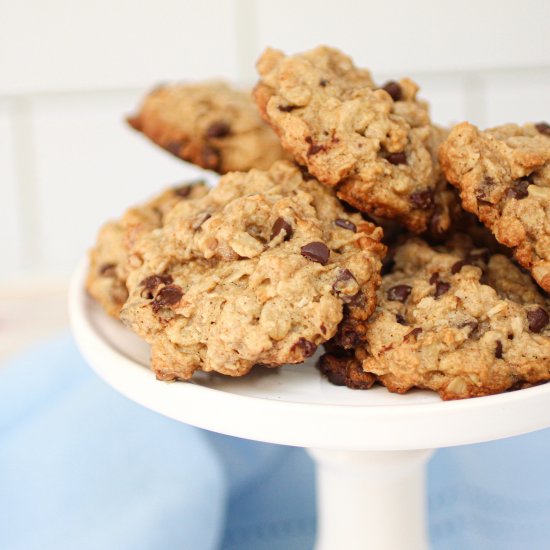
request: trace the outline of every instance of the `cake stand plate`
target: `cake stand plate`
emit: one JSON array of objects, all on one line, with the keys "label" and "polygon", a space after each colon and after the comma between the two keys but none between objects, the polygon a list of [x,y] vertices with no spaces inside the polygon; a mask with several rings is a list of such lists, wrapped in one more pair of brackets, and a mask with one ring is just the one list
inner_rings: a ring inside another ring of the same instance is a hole
[{"label": "cake stand plate", "polygon": [[120,393],[145,407],[182,422],[220,433],[266,442],[306,447],[317,465],[319,525],[315,550],[363,549],[386,550],[426,550],[428,546],[425,524],[425,498],[424,477],[425,463],[435,448],[487,441],[526,433],[550,426],[550,384],[499,395],[444,403],[432,392],[414,391],[404,395],[390,394],[383,386],[360,392],[332,385],[314,368],[315,357],[303,364],[275,369],[257,368],[244,378],[232,378],[214,374],[197,373],[190,382],[159,382],[148,368],[150,347],[117,321],[107,316],[96,302],[90,299],[84,288],[88,264],[84,260],[73,276],[69,300],[71,325],[78,346],[93,370]]}]

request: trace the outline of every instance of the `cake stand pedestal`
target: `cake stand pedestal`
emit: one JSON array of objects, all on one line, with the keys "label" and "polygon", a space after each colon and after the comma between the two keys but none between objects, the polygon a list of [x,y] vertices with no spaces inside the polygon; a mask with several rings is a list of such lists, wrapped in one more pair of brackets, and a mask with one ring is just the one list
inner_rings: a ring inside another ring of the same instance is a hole
[{"label": "cake stand pedestal", "polygon": [[318,529],[316,550],[363,549],[427,550],[429,546],[426,529],[425,510],[425,465],[433,450],[385,451],[350,451],[307,449],[316,463],[318,503]]},{"label": "cake stand pedestal", "polygon": [[318,531],[315,550],[427,550],[429,546],[425,518],[425,465],[433,449],[486,441],[522,434],[550,426],[550,384],[499,395],[445,403],[431,392],[415,391],[405,395],[391,394],[381,387],[362,392],[334,386],[325,380],[313,366],[313,359],[302,365],[270,369],[256,369],[245,377],[234,379],[214,374],[198,373],[190,383],[160,383],[149,369],[149,347],[114,319],[109,318],[84,290],[87,263],[83,261],[72,280],[69,300],[71,324],[79,348],[96,373],[122,394],[146,407],[176,420],[212,431],[259,441],[305,447],[316,462],[318,489]]}]

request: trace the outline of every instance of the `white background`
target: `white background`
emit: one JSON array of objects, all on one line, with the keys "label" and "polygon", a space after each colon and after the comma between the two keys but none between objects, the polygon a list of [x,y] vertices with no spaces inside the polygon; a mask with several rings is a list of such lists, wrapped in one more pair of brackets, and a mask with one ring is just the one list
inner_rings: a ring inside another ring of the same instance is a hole
[{"label": "white background", "polygon": [[422,96],[431,102],[434,121],[445,125],[467,119],[483,127],[502,123],[550,120],[550,4],[547,0],[507,1],[466,0],[449,2],[433,0],[352,1],[290,0],[191,0],[0,0],[0,354],[26,340],[22,332],[37,333],[65,324],[64,297],[66,282],[78,259],[85,254],[102,222],[167,185],[196,175],[195,169],[159,150],[126,126],[123,118],[134,110],[145,91],[160,81],[222,77],[243,83],[254,83],[254,62],[267,44],[292,53],[324,43],[341,48],[360,65],[371,69],[379,81],[411,75],[421,86]]}]

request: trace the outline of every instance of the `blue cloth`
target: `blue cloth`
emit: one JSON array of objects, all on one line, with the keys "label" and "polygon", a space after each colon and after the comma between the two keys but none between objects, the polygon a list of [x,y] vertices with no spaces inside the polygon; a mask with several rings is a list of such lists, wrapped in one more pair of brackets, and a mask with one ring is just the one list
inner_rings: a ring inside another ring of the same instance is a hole
[{"label": "blue cloth", "polygon": [[[0,366],[0,549],[5,550],[147,550],[151,549],[228,550],[302,550],[312,548],[315,530],[314,474],[311,461],[302,449],[257,443],[198,430],[157,415],[118,395],[94,375],[80,356],[70,336],[65,335]],[[433,550],[547,550],[550,546],[550,431],[546,431],[501,441],[438,451],[428,466],[430,536]]]}]

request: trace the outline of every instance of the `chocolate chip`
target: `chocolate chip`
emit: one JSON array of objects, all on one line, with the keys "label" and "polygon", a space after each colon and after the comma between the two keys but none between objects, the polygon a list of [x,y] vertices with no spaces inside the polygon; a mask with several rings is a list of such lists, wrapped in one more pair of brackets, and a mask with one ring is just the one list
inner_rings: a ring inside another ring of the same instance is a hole
[{"label": "chocolate chip", "polygon": [[166,274],[168,275],[152,275],[141,281],[140,286],[143,286],[144,288],[141,292],[141,297],[148,300],[153,299],[154,295],[154,290],[162,284],[167,285],[171,284],[173,281],[172,275]]},{"label": "chocolate chip", "polygon": [[297,347],[301,350],[304,358],[310,357],[316,352],[317,346],[313,343],[302,337],[292,346],[291,351],[294,351]]},{"label": "chocolate chip", "polygon": [[324,150],[324,146],[314,143],[312,138],[313,137],[310,136],[306,137],[306,141],[309,145],[308,151],[307,152],[307,156],[311,156],[316,154],[321,151]]},{"label": "chocolate chip", "polygon": [[115,277],[116,275],[116,264],[112,263],[105,263],[100,266],[99,270],[99,274],[104,277]]},{"label": "chocolate chip", "polygon": [[439,272],[435,272],[430,276],[429,283],[432,284],[436,284],[436,283],[439,279]]},{"label": "chocolate chip", "polygon": [[535,128],[542,134],[550,136],[550,124],[549,124],[545,122],[542,122],[535,124]]},{"label": "chocolate chip", "polygon": [[219,169],[221,160],[221,158],[219,150],[213,147],[205,146],[202,151],[202,159],[204,167],[214,170]]},{"label": "chocolate chip", "polygon": [[298,167],[302,175],[303,180],[305,181],[309,181],[315,178],[312,177],[307,170],[307,168],[301,165],[298,166]]},{"label": "chocolate chip", "polygon": [[387,299],[391,301],[398,301],[404,303],[407,299],[412,291],[412,287],[408,285],[401,284],[390,288],[387,292]]},{"label": "chocolate chip", "polygon": [[451,284],[443,281],[437,281],[436,283],[435,296],[437,298],[449,291]]},{"label": "chocolate chip", "polygon": [[494,181],[490,176],[486,176],[480,186],[475,193],[476,199],[482,203],[491,204],[491,203],[488,199],[495,185]]},{"label": "chocolate chip", "polygon": [[284,230],[285,232],[284,241],[288,241],[293,235],[293,230],[290,224],[280,216],[274,223],[272,228],[271,239],[272,240],[280,234]]},{"label": "chocolate chip", "polygon": [[301,254],[305,257],[310,260],[324,265],[328,262],[330,254],[330,250],[324,243],[320,242],[311,242],[301,247]]},{"label": "chocolate chip", "polygon": [[181,198],[187,198],[191,193],[194,187],[200,185],[204,185],[205,181],[200,179],[174,188],[173,191],[175,195]]},{"label": "chocolate chip", "polygon": [[322,145],[316,144],[312,144],[309,148],[306,155],[311,156],[325,149],[324,148]]},{"label": "chocolate chip", "polygon": [[319,85],[322,87],[326,87],[328,83],[328,80],[324,79],[322,79],[319,81]]},{"label": "chocolate chip", "polygon": [[161,284],[170,285],[173,281],[172,275],[166,274],[168,275],[152,275],[148,277],[141,281],[140,286],[144,286],[147,289],[154,289]]},{"label": "chocolate chip", "polygon": [[466,265],[472,265],[471,261],[467,259],[463,260],[458,261],[452,265],[451,270],[451,274],[456,274],[460,272],[462,268]]},{"label": "chocolate chip", "polygon": [[389,154],[386,158],[387,161],[394,165],[405,164],[407,163],[407,158],[405,153],[403,152],[396,152],[398,153],[393,153]]},{"label": "chocolate chip", "polygon": [[403,325],[407,325],[406,319],[399,313],[397,313],[396,316],[396,320],[399,324]]},{"label": "chocolate chip", "polygon": [[391,96],[394,101],[399,101],[402,96],[402,91],[401,87],[398,82],[393,81],[389,81],[381,88],[385,91]]},{"label": "chocolate chip", "polygon": [[506,194],[507,198],[513,198],[517,200],[520,200],[528,196],[528,188],[531,183],[528,178],[525,178],[514,182],[513,187],[509,188]]},{"label": "chocolate chip", "polygon": [[[346,285],[350,280],[356,282],[356,280],[352,273],[346,268],[340,270],[331,288],[339,295],[345,289]],[[358,289],[356,294],[352,296],[346,295],[340,296],[346,302],[352,301],[355,297],[359,291]]]},{"label": "chocolate chip", "polygon": [[501,359],[503,355],[503,346],[501,341],[499,340],[497,340],[494,354],[496,358]]},{"label": "chocolate chip", "polygon": [[293,111],[296,107],[297,106],[289,105],[279,105],[278,108],[279,111],[284,112],[288,112],[286,113]]},{"label": "chocolate chip", "polygon": [[410,202],[416,207],[422,210],[426,210],[432,207],[434,201],[434,197],[433,192],[430,188],[425,190],[413,192],[410,196]]},{"label": "chocolate chip", "polygon": [[363,292],[358,291],[355,295],[345,299],[346,304],[344,306],[345,312],[349,312],[349,305],[359,309],[365,309],[365,296]]},{"label": "chocolate chip", "polygon": [[190,195],[192,187],[192,186],[187,184],[174,188],[173,191],[175,195],[182,198],[186,198]]},{"label": "chocolate chip", "polygon": [[533,332],[538,333],[542,331],[548,324],[550,320],[549,316],[546,310],[541,307],[536,308],[527,312],[527,317],[529,325],[529,329]]},{"label": "chocolate chip", "polygon": [[409,341],[413,338],[417,338],[418,335],[422,332],[422,328],[418,327],[415,328],[410,331],[410,332],[405,335],[404,340],[405,341]]},{"label": "chocolate chip", "polygon": [[346,282],[351,280],[355,280],[355,278],[352,273],[348,269],[344,268],[344,269],[340,270],[334,284],[338,283],[339,282]]},{"label": "chocolate chip", "polygon": [[342,347],[346,349],[352,349],[358,346],[361,342],[361,338],[359,334],[350,326],[346,324],[342,324],[339,328],[338,332],[337,337],[338,344]]},{"label": "chocolate chip", "polygon": [[227,122],[223,121],[214,122],[207,128],[206,135],[207,138],[221,138],[225,137],[229,135],[231,130],[230,126]]},{"label": "chocolate chip", "polygon": [[170,285],[163,287],[159,292],[152,303],[153,312],[157,313],[162,307],[171,306],[176,304],[182,299],[183,293],[181,287],[171,284]]},{"label": "chocolate chip", "polygon": [[344,229],[346,229],[350,231],[355,232],[357,231],[357,228],[355,224],[348,220],[342,219],[336,219],[334,223],[338,226]]}]

